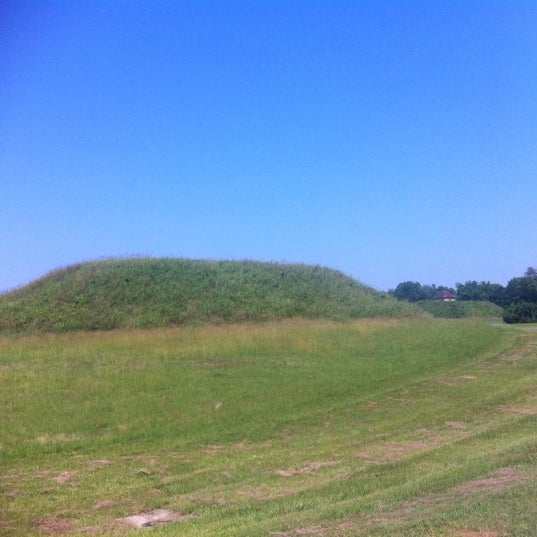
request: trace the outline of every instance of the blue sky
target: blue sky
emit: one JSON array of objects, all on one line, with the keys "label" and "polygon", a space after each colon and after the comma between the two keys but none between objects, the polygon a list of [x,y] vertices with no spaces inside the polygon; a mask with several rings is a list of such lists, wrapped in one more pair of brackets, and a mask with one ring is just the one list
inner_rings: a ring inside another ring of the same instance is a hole
[{"label": "blue sky", "polygon": [[5,1],[0,6],[0,291],[22,285],[59,266],[109,256],[147,255],[215,259],[245,259],[312,263],[336,268],[378,289],[387,290],[406,280],[448,285],[475,279],[503,283],[537,263],[537,3],[532,1],[427,1],[247,1]]}]

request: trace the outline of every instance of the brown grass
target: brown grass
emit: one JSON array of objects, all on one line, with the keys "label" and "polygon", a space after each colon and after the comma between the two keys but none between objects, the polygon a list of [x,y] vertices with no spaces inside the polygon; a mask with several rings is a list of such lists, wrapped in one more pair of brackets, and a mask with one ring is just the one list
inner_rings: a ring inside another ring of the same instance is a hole
[{"label": "brown grass", "polygon": [[63,519],[55,518],[46,518],[37,521],[33,524],[35,528],[42,532],[55,534],[56,532],[61,534],[70,532],[75,529],[75,525],[71,521]]},{"label": "brown grass", "polygon": [[269,472],[282,477],[289,477],[297,475],[315,475],[320,468],[333,466],[339,463],[335,461],[325,461],[323,462],[312,462],[308,464],[302,468],[293,468],[286,470],[274,470]]},{"label": "brown grass", "polygon": [[490,493],[499,492],[509,487],[523,482],[527,480],[527,478],[515,469],[509,467],[505,467],[497,470],[491,477],[479,479],[464,483],[453,489],[455,493],[472,494],[477,492]]}]

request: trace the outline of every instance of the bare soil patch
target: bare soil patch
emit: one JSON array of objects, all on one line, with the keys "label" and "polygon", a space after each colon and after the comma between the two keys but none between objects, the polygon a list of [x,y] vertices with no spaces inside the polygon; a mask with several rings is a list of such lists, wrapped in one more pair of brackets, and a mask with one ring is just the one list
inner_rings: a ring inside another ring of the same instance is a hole
[{"label": "bare soil patch", "polygon": [[73,531],[75,528],[75,524],[68,520],[56,518],[46,518],[36,521],[33,525],[34,527],[43,532],[50,533],[67,533]]},{"label": "bare soil patch", "polygon": [[120,519],[120,521],[131,527],[140,528],[158,526],[177,521],[183,521],[189,519],[192,515],[182,515],[173,511],[165,509],[159,509],[131,516]]},{"label": "bare soil patch", "polygon": [[54,481],[60,484],[64,485],[77,486],[77,483],[72,480],[79,475],[79,471],[66,471],[61,474],[55,478],[54,477]]}]

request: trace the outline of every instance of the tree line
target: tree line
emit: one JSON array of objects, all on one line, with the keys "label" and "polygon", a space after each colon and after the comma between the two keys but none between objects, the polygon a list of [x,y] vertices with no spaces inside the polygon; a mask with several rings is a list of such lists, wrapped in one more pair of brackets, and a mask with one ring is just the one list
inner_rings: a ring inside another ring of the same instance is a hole
[{"label": "tree line", "polygon": [[418,282],[408,281],[399,283],[395,289],[389,291],[390,294],[399,299],[414,302],[433,299],[443,291],[449,291],[457,296],[457,300],[468,301],[488,301],[504,308],[503,318],[506,323],[520,323],[537,322],[537,268],[529,267],[522,276],[512,278],[505,287],[500,284],[487,281],[468,281],[464,283],[456,283],[455,289],[450,287],[433,285],[423,285]]}]

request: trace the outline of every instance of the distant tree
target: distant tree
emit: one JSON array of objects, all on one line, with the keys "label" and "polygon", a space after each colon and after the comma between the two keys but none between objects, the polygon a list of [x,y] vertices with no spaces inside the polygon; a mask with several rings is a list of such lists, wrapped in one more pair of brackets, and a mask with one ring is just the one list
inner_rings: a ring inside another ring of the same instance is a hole
[{"label": "distant tree", "polygon": [[401,300],[406,300],[412,302],[416,302],[427,298],[427,293],[419,282],[406,281],[398,284],[395,290],[390,293],[397,298]]},{"label": "distant tree", "polygon": [[506,286],[504,296],[505,307],[504,314],[504,321],[507,323],[522,323],[537,322],[537,269],[533,267],[528,267],[523,277],[516,277],[511,279]]},{"label": "distant tree", "polygon": [[524,302],[537,303],[537,278],[528,277],[519,277],[511,279],[508,283],[505,289],[505,302],[507,306],[517,302]]},{"label": "distant tree", "polygon": [[422,285],[422,288],[425,293],[425,298],[428,299],[432,299],[437,293],[441,291],[435,284],[430,285],[426,284]]},{"label": "distant tree", "polygon": [[421,284],[418,282],[406,281],[399,283],[395,290],[390,290],[389,294],[401,300],[406,300],[412,302],[423,300],[433,299],[437,294],[443,291],[449,291],[455,294],[455,289],[441,285],[438,286],[434,284]]},{"label": "distant tree", "polygon": [[524,277],[529,278],[536,280],[537,280],[537,269],[534,267],[528,267],[524,275]]},{"label": "distant tree", "polygon": [[488,281],[483,281],[479,282],[475,281],[468,281],[463,284],[459,283],[456,284],[457,292],[457,297],[459,300],[474,301],[489,301],[500,306],[503,305],[504,299],[504,289],[502,285]]},{"label": "distant tree", "polygon": [[423,289],[425,290],[427,295],[426,299],[433,299],[440,293],[444,291],[448,291],[454,294],[457,294],[454,288],[442,285],[437,285],[433,284],[431,285],[423,285]]}]

